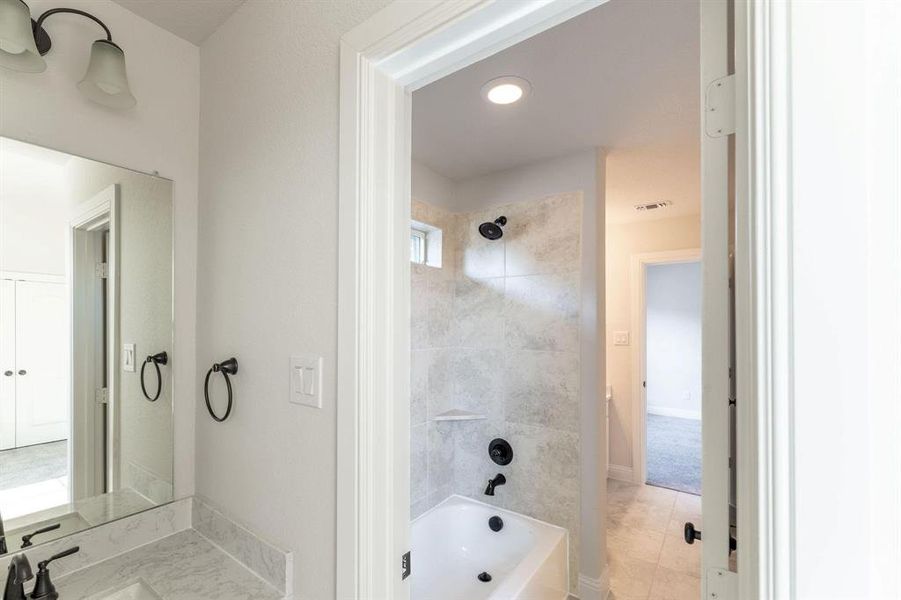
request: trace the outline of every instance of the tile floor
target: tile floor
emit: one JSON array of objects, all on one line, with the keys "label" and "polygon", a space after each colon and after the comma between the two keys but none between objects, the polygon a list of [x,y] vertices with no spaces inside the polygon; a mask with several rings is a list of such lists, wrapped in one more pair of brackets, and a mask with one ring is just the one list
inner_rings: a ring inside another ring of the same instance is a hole
[{"label": "tile floor", "polygon": [[701,542],[688,546],[683,540],[683,526],[686,521],[691,521],[701,529],[701,497],[668,489],[608,480],[608,515],[607,546],[610,574],[611,600],[700,600]]},{"label": "tile floor", "polygon": [[68,503],[68,476],[67,441],[63,441],[49,443],[8,450],[0,452],[0,505],[4,519],[10,519]]},{"label": "tile floor", "polygon": [[67,440],[53,442],[0,451],[0,490],[5,490],[42,482],[63,477],[68,474]]}]

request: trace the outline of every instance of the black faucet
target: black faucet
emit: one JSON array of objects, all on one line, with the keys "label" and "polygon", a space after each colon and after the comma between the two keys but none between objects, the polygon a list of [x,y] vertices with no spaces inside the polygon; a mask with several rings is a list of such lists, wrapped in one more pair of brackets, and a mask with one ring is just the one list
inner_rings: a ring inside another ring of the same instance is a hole
[{"label": "black faucet", "polygon": [[21,548],[31,547],[33,544],[31,540],[34,536],[56,530],[61,527],[61,523],[56,523],[51,525],[41,528],[31,533],[22,536],[22,543]]},{"label": "black faucet", "polygon": [[16,555],[11,560],[3,600],[59,600],[59,595],[50,579],[50,575],[48,567],[51,562],[78,552],[80,547],[76,546],[52,556],[48,559],[38,563],[38,572],[33,592],[27,598],[24,591],[24,583],[34,577],[27,557],[23,554]]},{"label": "black faucet", "polygon": [[4,528],[2,514],[0,514],[0,555],[6,554],[8,551],[7,549],[6,536]]},{"label": "black faucet", "polygon": [[27,558],[24,554],[13,556],[10,562],[3,600],[26,600],[26,596],[24,590],[24,582],[31,580],[34,576],[30,564]]},{"label": "black faucet", "polygon": [[506,479],[503,474],[499,473],[494,478],[489,480],[488,484],[484,493],[488,496],[495,496],[495,487],[506,484]]}]

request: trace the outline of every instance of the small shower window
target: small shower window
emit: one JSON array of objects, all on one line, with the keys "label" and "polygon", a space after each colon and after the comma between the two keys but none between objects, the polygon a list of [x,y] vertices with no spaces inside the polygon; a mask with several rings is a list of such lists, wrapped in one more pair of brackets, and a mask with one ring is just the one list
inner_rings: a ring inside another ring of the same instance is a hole
[{"label": "small shower window", "polygon": [[426,241],[427,237],[427,232],[417,229],[415,227],[411,229],[411,261],[420,264],[426,264],[427,256],[427,245]]},{"label": "small shower window", "polygon": [[442,245],[442,230],[434,226],[416,221],[411,221],[410,239],[411,257],[411,262],[439,268],[441,267]]}]

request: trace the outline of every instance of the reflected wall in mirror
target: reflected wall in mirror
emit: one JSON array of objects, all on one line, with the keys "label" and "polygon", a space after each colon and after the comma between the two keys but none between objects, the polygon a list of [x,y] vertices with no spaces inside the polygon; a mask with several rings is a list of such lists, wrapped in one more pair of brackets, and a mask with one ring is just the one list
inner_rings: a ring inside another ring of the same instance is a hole
[{"label": "reflected wall in mirror", "polygon": [[173,500],[173,443],[171,358],[173,341],[173,262],[172,181],[8,139],[0,137],[0,522],[0,552],[13,552]]}]

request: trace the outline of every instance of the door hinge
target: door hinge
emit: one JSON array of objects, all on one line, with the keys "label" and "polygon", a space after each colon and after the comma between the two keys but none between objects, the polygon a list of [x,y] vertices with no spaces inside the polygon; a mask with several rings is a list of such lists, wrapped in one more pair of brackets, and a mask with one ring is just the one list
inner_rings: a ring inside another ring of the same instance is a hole
[{"label": "door hinge", "polygon": [[95,273],[96,277],[105,279],[108,278],[108,262],[99,262],[95,264]]},{"label": "door hinge", "polygon": [[97,404],[107,404],[109,399],[109,393],[108,388],[104,387],[105,388],[99,388],[95,390],[95,400]]},{"label": "door hinge", "polygon": [[706,600],[738,600],[738,574],[723,568],[712,568],[707,570]]},{"label": "door hinge", "polygon": [[729,75],[712,81],[707,87],[705,97],[705,132],[710,137],[716,138],[735,133],[735,75]]},{"label": "door hinge", "polygon": [[402,580],[404,580],[411,575],[411,551],[407,551],[406,553],[402,555]]}]

